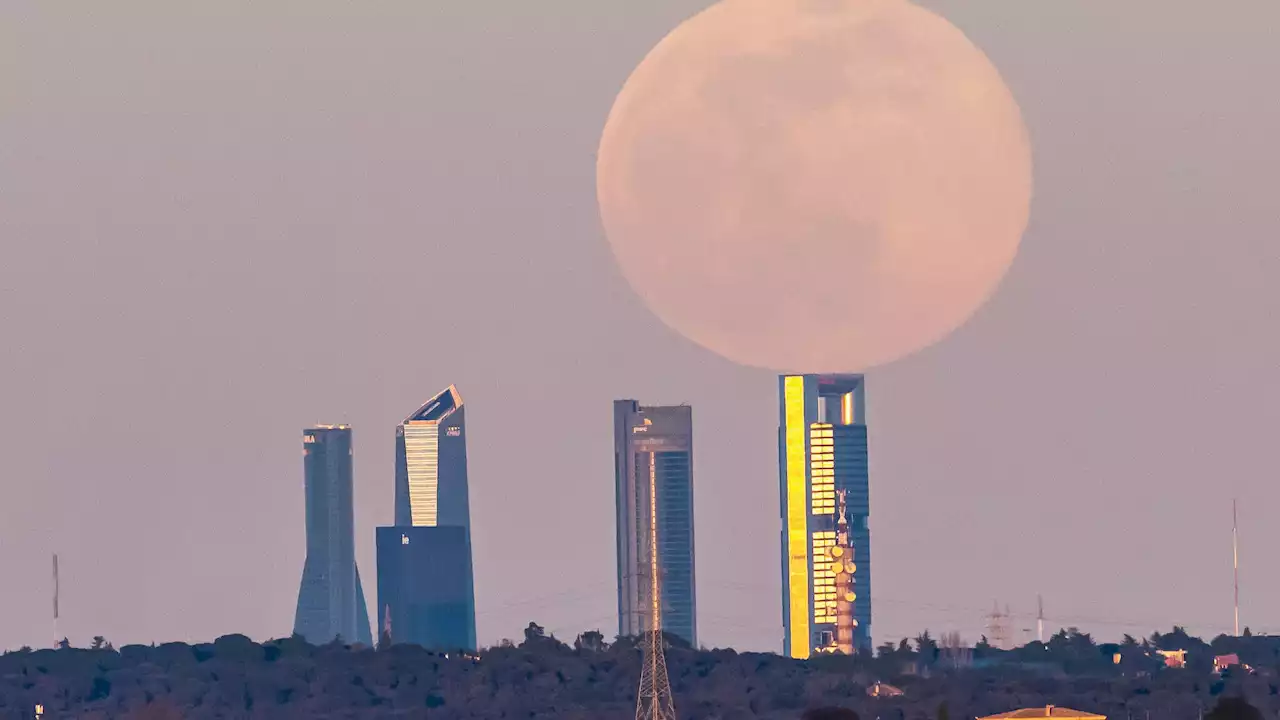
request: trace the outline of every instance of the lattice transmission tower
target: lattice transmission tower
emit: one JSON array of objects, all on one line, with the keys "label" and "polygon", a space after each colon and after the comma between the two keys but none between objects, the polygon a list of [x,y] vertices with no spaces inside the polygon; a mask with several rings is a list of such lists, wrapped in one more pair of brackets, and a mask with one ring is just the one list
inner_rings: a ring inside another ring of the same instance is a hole
[{"label": "lattice transmission tower", "polygon": [[994,649],[1007,650],[1012,648],[1009,623],[1011,615],[1007,606],[1004,612],[1000,611],[998,604],[993,604],[993,612],[988,616],[988,642]]},{"label": "lattice transmission tower", "polygon": [[658,556],[657,525],[656,458],[650,453],[649,462],[649,526],[648,530],[650,593],[650,626],[644,641],[641,675],[637,697],[636,720],[676,720],[672,693],[666,665],[662,629],[662,600]]}]

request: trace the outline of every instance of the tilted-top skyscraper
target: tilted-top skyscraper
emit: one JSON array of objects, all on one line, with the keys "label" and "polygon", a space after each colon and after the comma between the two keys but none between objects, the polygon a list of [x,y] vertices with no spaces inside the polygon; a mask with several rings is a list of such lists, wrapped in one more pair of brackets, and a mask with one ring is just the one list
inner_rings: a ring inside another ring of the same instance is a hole
[{"label": "tilted-top skyscraper", "polygon": [[469,527],[469,508],[465,436],[465,410],[460,395],[453,385],[427,402],[398,426],[396,437],[396,484],[395,515],[396,525],[424,527],[443,526]]},{"label": "tilted-top skyscraper", "polygon": [[852,609],[855,622],[853,645],[858,648],[870,648],[871,612],[868,445],[865,412],[865,382],[862,375],[786,375],[780,377],[779,457],[781,490],[784,654],[794,658],[806,658],[815,652],[831,652],[837,645],[837,607],[850,599],[837,597],[837,574],[830,561],[840,523],[836,492],[844,491],[848,541],[853,550],[853,565],[841,564],[852,576]]},{"label": "tilted-top skyscraper", "polygon": [[450,386],[423,405],[396,428],[395,526],[377,529],[378,577],[378,624],[380,637],[389,635],[393,643],[416,643],[434,649],[475,649],[476,641],[473,570],[471,557],[465,419],[465,408],[456,387]]},{"label": "tilted-top skyscraper", "polygon": [[370,626],[366,604],[355,558],[354,535],[352,430],[348,425],[325,425],[304,430],[303,444],[305,485],[306,558],[299,592],[293,632],[314,644],[323,644],[340,637],[347,642],[371,644]]},{"label": "tilted-top skyscraper", "polygon": [[[662,619],[663,631],[681,637],[697,647],[694,545],[693,479],[691,407],[685,405],[644,407],[634,400],[614,401],[618,616],[620,636],[638,636],[649,631],[651,596],[649,577],[651,519],[656,519]],[[650,507],[651,487],[656,493],[656,507]]]}]

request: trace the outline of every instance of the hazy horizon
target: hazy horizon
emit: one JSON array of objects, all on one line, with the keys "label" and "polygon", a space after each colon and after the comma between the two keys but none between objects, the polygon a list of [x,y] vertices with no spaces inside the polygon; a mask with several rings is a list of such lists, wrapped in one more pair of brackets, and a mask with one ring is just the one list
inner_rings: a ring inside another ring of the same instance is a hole
[{"label": "hazy horizon", "polygon": [[[568,639],[584,629],[616,629],[611,401],[693,405],[699,638],[706,645],[777,651],[781,641],[775,373],[735,366],[668,331],[626,286],[599,228],[594,177],[598,137],[615,93],[649,48],[706,0],[378,3],[232,1],[197,7],[147,0],[94,2],[0,4],[0,448],[0,649],[51,644],[50,554],[61,556],[61,633],[80,646],[99,634],[119,645],[246,634],[258,640],[290,634],[304,555],[301,429],[316,422],[354,425],[358,563],[368,597],[375,599],[374,527],[392,522],[394,426],[431,395],[456,383],[466,405],[479,642],[516,638],[531,619]],[[1263,549],[1280,543],[1280,484],[1271,481],[1270,437],[1280,425],[1280,339],[1272,316],[1280,310],[1280,215],[1275,208],[1280,96],[1267,89],[1280,68],[1280,3],[1234,0],[1209,13],[1192,1],[1107,3],[929,0],[992,58],[1023,109],[1035,152],[1035,196],[1023,247],[994,299],[947,341],[867,375],[876,641],[955,629],[974,642],[993,603],[1009,604],[1031,629],[1039,593],[1051,627],[1074,625],[1110,639],[1179,625],[1208,636],[1232,630],[1231,498],[1240,500],[1241,625],[1280,634],[1280,578],[1268,572]]]}]

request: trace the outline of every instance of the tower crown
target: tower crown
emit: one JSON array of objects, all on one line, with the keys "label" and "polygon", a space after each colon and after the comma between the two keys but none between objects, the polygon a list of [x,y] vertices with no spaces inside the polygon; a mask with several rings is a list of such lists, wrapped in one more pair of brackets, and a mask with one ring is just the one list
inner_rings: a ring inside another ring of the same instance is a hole
[{"label": "tower crown", "polygon": [[404,420],[404,424],[419,422],[438,422],[448,417],[463,405],[462,399],[455,385],[451,385],[433,397],[425,403],[416,411]]}]

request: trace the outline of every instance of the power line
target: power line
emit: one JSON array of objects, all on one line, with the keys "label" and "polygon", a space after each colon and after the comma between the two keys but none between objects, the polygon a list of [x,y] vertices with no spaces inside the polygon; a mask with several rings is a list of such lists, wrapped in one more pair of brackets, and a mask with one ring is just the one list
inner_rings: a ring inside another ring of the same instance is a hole
[{"label": "power line", "polygon": [[[1203,628],[1225,634],[1231,631],[1230,626],[1216,621],[1204,622],[1164,619],[1085,615],[1045,615],[1043,619],[1047,626],[1058,625],[1060,629],[1075,626],[1095,625],[1118,628],[1142,628],[1153,631],[1177,626]],[[905,607],[940,613],[963,614],[975,619],[991,616],[991,609],[974,606],[930,602],[877,595],[873,595],[873,606]],[[762,590],[767,588],[777,591],[777,586],[749,582],[706,580],[699,579],[699,585],[709,585],[732,589]],[[1040,617],[1038,613],[1012,611],[1006,608],[1005,614],[1009,619],[1036,620]],[[1268,628],[1258,628],[1259,632],[1268,633]]]},{"label": "power line", "polygon": [[[1036,612],[1020,612],[1006,608],[1002,615],[1006,621],[1036,621],[1037,636],[1043,632],[1043,628],[1098,627],[1140,631],[1144,633],[1177,626],[1192,627],[1225,635],[1233,630],[1229,625],[1218,622],[1173,621],[1166,619],[1141,618],[1094,615],[1045,615],[1041,603]],[[556,593],[506,602],[479,610],[477,616],[487,617],[517,609],[525,609],[534,616],[586,601],[613,602],[603,591],[616,589],[616,581],[595,583],[586,587],[570,588]],[[983,617],[990,619],[991,610],[969,605],[925,601],[876,595],[873,599],[873,606],[907,608],[950,617],[962,616],[977,626]],[[705,606],[698,611],[699,621],[715,626],[762,632],[781,632],[781,620],[733,616],[708,612]],[[778,592],[777,585],[710,578],[699,578],[699,586],[728,589]],[[616,619],[616,610],[592,620],[581,627],[556,629],[574,634],[591,628],[587,626]],[[1280,628],[1259,627],[1254,630],[1261,634],[1280,634]],[[898,635],[877,633],[883,637]]]},{"label": "power line", "polygon": [[607,588],[615,588],[615,583],[598,583],[582,588],[568,589],[557,593],[511,601],[476,611],[478,616],[487,615],[519,607],[534,605],[549,605],[553,601],[561,601],[557,604],[590,598],[593,599],[597,597],[597,591]]}]

